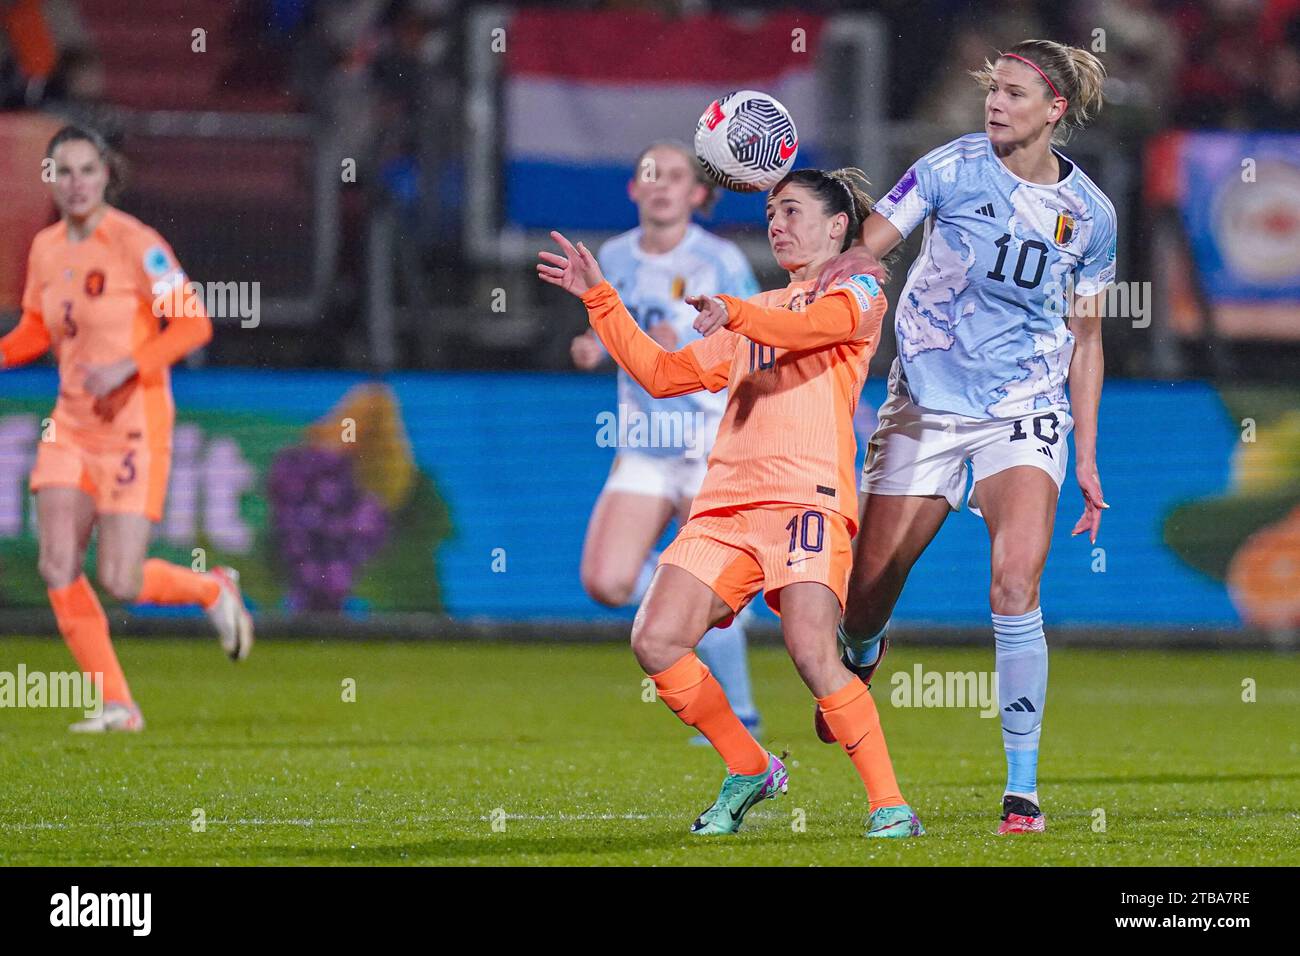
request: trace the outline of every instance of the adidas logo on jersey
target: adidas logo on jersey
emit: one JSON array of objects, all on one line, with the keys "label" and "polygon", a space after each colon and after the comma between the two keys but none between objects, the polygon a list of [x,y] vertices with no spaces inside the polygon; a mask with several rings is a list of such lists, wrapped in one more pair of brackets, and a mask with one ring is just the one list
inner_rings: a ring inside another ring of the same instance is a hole
[{"label": "adidas logo on jersey", "polygon": [[975,211],[979,214],[993,219],[995,215],[993,204],[991,203],[987,203],[979,208]]},{"label": "adidas logo on jersey", "polygon": [[1005,711],[1024,712],[1036,712],[1034,706],[1026,697],[1023,696],[1002,709]]}]

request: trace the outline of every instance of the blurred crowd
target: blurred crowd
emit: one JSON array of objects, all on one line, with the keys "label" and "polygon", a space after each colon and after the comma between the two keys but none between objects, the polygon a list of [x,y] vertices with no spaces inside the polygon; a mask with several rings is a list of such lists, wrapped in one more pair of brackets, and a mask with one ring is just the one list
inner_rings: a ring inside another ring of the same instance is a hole
[{"label": "blurred crowd", "polygon": [[[802,11],[824,13],[870,10],[884,17],[894,38],[894,63],[927,63],[925,71],[893,70],[890,104],[896,118],[922,118],[965,130],[979,125],[979,101],[965,95],[966,73],[1002,44],[1027,37],[1050,37],[1088,47],[1103,57],[1111,74],[1106,93],[1118,121],[1146,128],[1176,125],[1223,128],[1295,129],[1300,122],[1300,0],[1079,0],[1065,3],[1036,0],[813,0],[796,5]],[[425,109],[421,97],[432,86],[454,90],[460,81],[459,38],[472,4],[450,0],[232,0],[230,40],[244,48],[226,80],[278,84],[304,109],[339,113],[339,96],[365,87],[371,99],[355,135],[368,139],[377,132],[396,150],[413,135],[409,126]],[[65,101],[93,101],[104,94],[104,63],[97,54],[95,30],[77,0],[0,0],[0,101],[8,109]],[[531,5],[593,9],[655,9],[672,16],[733,6],[696,0],[588,1]],[[788,0],[751,0],[745,8],[790,8]]]},{"label": "blurred crowd", "polygon": [[[981,127],[981,99],[970,95],[968,70],[1012,39],[1047,36],[1082,45],[1103,56],[1110,74],[1101,125],[1121,131],[1149,131],[1170,126],[1300,130],[1300,0],[1080,0],[1072,3],[1014,0],[972,3],[967,0],[813,0],[798,7],[818,14],[870,9],[886,19],[893,42],[893,63],[927,63],[925,71],[892,69],[889,105],[894,119],[919,119],[958,132]],[[226,41],[238,48],[221,80],[223,87],[273,86],[289,107],[312,112],[338,132],[342,153],[375,161],[386,197],[405,209],[420,209],[430,240],[448,232],[439,196],[455,189],[440,167],[455,164],[463,67],[461,38],[471,4],[449,0],[233,0]],[[56,105],[85,114],[104,97],[106,64],[97,51],[94,11],[106,5],[68,0],[0,0],[0,104],[9,109]],[[729,7],[699,0],[607,0],[587,3],[567,1],[542,6],[595,9],[654,9],[671,16]],[[753,0],[746,8],[787,8],[787,0]],[[436,178],[423,169],[432,163],[441,169]]]},{"label": "blurred crowd", "polygon": [[[1078,45],[1097,53],[1108,67],[1107,106],[1099,120],[1103,128],[1149,132],[1168,127],[1300,130],[1300,0],[1206,0],[1198,3],[1163,0],[1085,0],[1067,4],[1012,0],[974,4],[952,0],[927,0],[921,3],[887,2],[879,7],[889,19],[895,39],[894,62],[929,62],[928,77],[896,73],[890,100],[898,118],[927,119],[956,131],[981,128],[982,102],[969,94],[968,70],[1003,45],[1020,38],[1047,37]],[[948,51],[936,61],[929,54],[937,46]]]},{"label": "blurred crowd", "polygon": [[[379,213],[400,232],[394,271],[397,299],[425,314],[430,302],[464,301],[469,295],[461,244],[466,116],[465,39],[473,4],[450,0],[0,0],[0,108],[52,110],[112,132],[121,108],[306,114],[365,175],[342,186],[339,274],[331,315],[345,315],[340,333],[362,338],[357,319],[367,284],[365,255]],[[891,119],[928,125],[927,143],[983,127],[982,104],[968,73],[1003,46],[1024,38],[1048,37],[1090,49],[1102,58],[1109,72],[1098,129],[1139,168],[1143,144],[1151,133],[1170,128],[1300,130],[1300,0],[871,0],[743,0],[545,0],[503,5],[598,10],[655,10],[667,16],[746,10],[791,10],[824,15],[870,11],[883,18],[890,38],[887,103]],[[210,26],[221,57],[197,62],[186,53],[191,24]],[[665,77],[680,72],[674,64],[664,64]]]},{"label": "blurred crowd", "polygon": [[[1080,0],[1064,3],[1039,0],[804,0],[798,9],[824,14],[870,9],[888,23],[893,64],[925,63],[925,69],[891,69],[888,104],[893,119],[924,121],[954,135],[982,127],[982,99],[972,95],[968,72],[1005,43],[1028,37],[1051,37],[1090,48],[1108,64],[1107,105],[1098,124],[1125,142],[1168,127],[1300,130],[1300,0]],[[204,24],[222,8],[221,42],[234,48],[209,95],[192,109],[279,108],[309,112],[334,133],[340,153],[376,171],[353,204],[381,202],[396,210],[425,248],[454,245],[458,232],[464,69],[462,40],[472,3],[445,0],[194,0],[188,10]],[[0,104],[9,109],[54,108],[74,117],[112,128],[112,109],[103,104],[122,55],[106,36],[122,24],[108,0],[0,0]],[[676,17],[732,5],[700,0],[567,0],[534,5],[600,10],[651,9]],[[188,37],[167,34],[166,0],[134,0],[137,16],[159,3],[147,45],[186,44]],[[788,0],[751,0],[746,9],[789,9]],[[260,89],[273,99],[248,99]]]}]

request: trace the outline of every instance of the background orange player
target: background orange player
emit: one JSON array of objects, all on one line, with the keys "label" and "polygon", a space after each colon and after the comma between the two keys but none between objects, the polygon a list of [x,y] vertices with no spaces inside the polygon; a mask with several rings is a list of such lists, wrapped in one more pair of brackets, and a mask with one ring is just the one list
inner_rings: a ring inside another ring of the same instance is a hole
[{"label": "background orange player", "polygon": [[37,234],[31,246],[20,323],[0,341],[0,365],[7,368],[32,361],[52,348],[57,356],[60,386],[55,408],[40,443],[29,487],[36,493],[39,534],[39,566],[60,631],[83,672],[102,675],[103,713],[72,725],[74,732],[137,731],[144,727],[110,640],[106,615],[82,569],[91,534],[98,527],[97,577],[104,589],[118,601],[163,604],[201,604],[216,627],[223,649],[235,661],[247,656],[253,640],[253,624],[239,590],[237,572],[227,567],[200,572],[145,556],[154,523],[161,520],[168,478],[174,413],[169,366],[211,339],[211,322],[192,296],[181,310],[175,307],[187,282],[169,246],[154,230],[108,204],[105,195],[118,185],[110,150],[96,133],[67,126],[51,139],[46,156],[54,165],[53,197],[62,218]]},{"label": "background orange player", "polygon": [[768,236],[774,256],[792,279],[788,286],[743,301],[730,296],[692,297],[702,338],[675,352],[667,352],[637,326],[587,248],[552,232],[566,256],[541,251],[538,277],[583,298],[593,327],[610,353],[654,398],[728,388],[728,401],[703,485],[694,500],[689,520],[663,556],[633,625],[632,650],[669,708],[708,739],[728,765],[719,797],[692,825],[693,834],[734,834],[752,805],[785,792],[788,774],[780,759],[765,750],[735,716],[719,684],[693,650],[709,627],[728,623],[761,589],[780,618],[788,652],[867,788],[871,804],[868,836],[908,837],[924,831],[900,793],[869,688],[840,662],[835,634],[846,596],[857,513],[852,417],[878,340],[887,300],[873,276],[856,274],[814,300],[815,279],[824,262],[846,249],[873,206],[860,170],[798,170],[776,184],[767,202]]}]

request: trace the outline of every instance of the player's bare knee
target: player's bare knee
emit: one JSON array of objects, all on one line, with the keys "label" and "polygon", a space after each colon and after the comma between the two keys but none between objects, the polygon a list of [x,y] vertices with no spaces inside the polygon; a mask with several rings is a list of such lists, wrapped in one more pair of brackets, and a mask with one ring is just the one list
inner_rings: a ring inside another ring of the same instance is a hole
[{"label": "player's bare knee", "polygon": [[42,553],[38,560],[38,571],[47,589],[59,589],[67,586],[74,582],[81,572],[73,554],[55,554],[49,555]]},{"label": "player's bare knee", "polygon": [[635,586],[635,578],[627,579],[605,573],[582,574],[582,584],[587,594],[595,601],[607,607],[616,608],[625,606],[630,602]]},{"label": "player's bare knee", "polygon": [[118,602],[131,602],[136,600],[142,588],[142,578],[138,568],[128,568],[109,564],[100,567],[98,579],[105,592]]},{"label": "player's bare knee", "polygon": [[993,613],[1005,615],[1016,615],[1026,613],[1038,605],[1038,582],[1034,576],[1015,569],[1010,569],[1002,571],[994,570],[990,592],[990,603]]},{"label": "player's bare knee", "polygon": [[647,673],[657,673],[672,665],[684,650],[680,645],[680,634],[677,629],[666,622],[660,616],[641,613],[634,621],[631,636],[631,645],[634,655]]}]

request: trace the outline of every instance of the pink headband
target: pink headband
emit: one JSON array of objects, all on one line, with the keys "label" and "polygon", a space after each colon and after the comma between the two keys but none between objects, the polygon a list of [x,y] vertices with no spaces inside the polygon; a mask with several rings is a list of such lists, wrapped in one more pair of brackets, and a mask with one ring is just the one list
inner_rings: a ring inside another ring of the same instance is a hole
[{"label": "pink headband", "polygon": [[1029,59],[1014,53],[999,52],[1000,57],[1014,58],[1027,64],[1033,68],[1044,80],[1057,98],[1065,98],[1059,92],[1043,70]]}]

